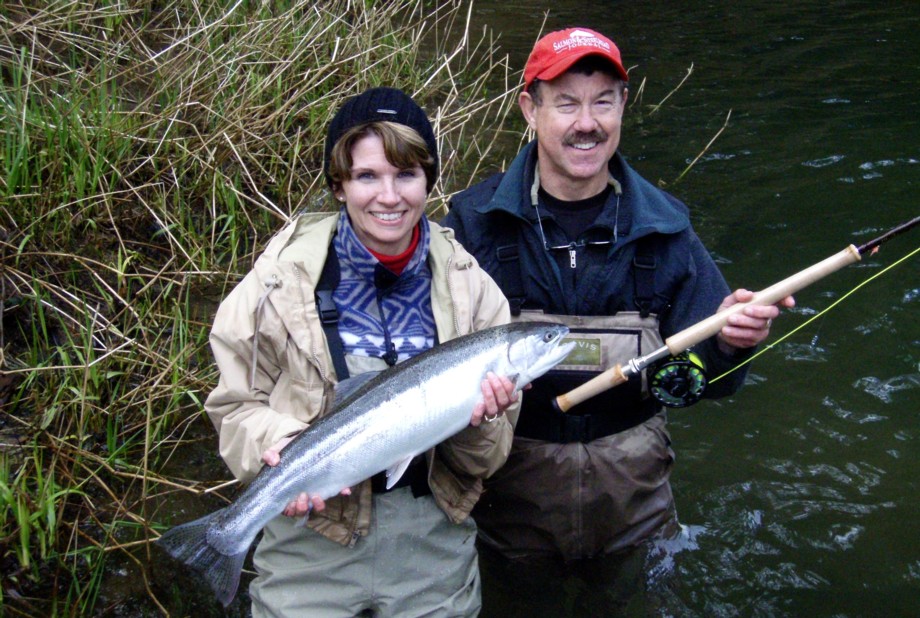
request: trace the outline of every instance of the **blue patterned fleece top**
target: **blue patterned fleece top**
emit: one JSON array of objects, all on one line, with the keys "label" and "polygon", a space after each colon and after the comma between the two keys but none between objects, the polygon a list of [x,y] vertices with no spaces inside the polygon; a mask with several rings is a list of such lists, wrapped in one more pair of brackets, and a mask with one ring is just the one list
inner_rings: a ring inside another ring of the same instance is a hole
[{"label": "blue patterned fleece top", "polygon": [[436,330],[431,303],[431,272],[427,262],[430,243],[429,221],[423,216],[418,224],[420,233],[417,249],[402,273],[397,276],[381,264],[359,240],[343,207],[332,246],[339,260],[340,282],[332,295],[340,316],[338,327],[345,354],[383,358],[391,365],[412,357],[434,346]]}]

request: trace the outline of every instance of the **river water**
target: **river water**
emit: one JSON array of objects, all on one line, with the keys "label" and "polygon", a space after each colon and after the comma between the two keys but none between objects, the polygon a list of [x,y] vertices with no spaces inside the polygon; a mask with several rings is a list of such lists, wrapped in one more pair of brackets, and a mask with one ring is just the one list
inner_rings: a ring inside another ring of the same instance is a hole
[{"label": "river water", "polygon": [[[764,0],[660,2],[654,3],[560,0],[542,6],[510,0],[478,0],[473,14],[474,27],[493,27],[515,70],[520,70],[538,33],[578,24],[600,30],[618,42],[630,74],[632,104],[627,111],[621,150],[635,168],[688,203],[695,227],[733,287],[762,288],[853,244],[859,245],[920,213],[916,192],[920,178],[920,3],[851,1],[783,3]],[[644,564],[645,574],[628,594],[627,615],[754,616],[920,616],[920,264],[916,255],[884,274],[880,272],[920,246],[917,229],[884,245],[879,253],[826,278],[797,294],[798,306],[775,322],[771,341],[802,328],[755,360],[747,386],[731,398],[670,412],[677,462],[672,480],[684,534]],[[558,582],[549,577],[537,587],[565,586],[572,598],[569,616],[611,615],[610,608],[579,606],[578,596],[590,582]],[[521,601],[487,605],[483,616],[526,615]],[[808,325],[804,324],[874,275],[880,275]],[[506,157],[515,152],[521,126],[510,127]],[[727,122],[726,128],[683,178],[677,179]],[[692,65],[690,77],[656,112],[652,110],[685,76]]]}]

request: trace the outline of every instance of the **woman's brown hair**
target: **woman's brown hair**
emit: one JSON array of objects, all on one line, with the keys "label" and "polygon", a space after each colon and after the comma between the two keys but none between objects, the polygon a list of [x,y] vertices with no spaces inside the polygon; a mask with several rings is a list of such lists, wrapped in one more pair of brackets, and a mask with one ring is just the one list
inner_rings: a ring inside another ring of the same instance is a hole
[{"label": "woman's brown hair", "polygon": [[437,167],[435,159],[429,151],[425,141],[417,131],[405,125],[387,121],[376,121],[350,128],[335,144],[332,149],[329,164],[329,175],[332,181],[333,188],[337,190],[345,180],[349,180],[353,164],[352,151],[355,144],[361,139],[371,134],[379,136],[383,144],[384,153],[388,162],[399,169],[408,169],[420,166],[425,173],[427,190],[430,194],[436,177]]}]

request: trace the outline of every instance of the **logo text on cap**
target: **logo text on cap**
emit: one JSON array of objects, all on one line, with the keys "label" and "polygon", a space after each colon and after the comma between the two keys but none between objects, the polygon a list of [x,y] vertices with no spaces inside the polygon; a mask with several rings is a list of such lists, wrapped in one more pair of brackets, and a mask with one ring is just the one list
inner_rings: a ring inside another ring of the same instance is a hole
[{"label": "logo text on cap", "polygon": [[580,47],[593,47],[602,49],[608,52],[610,51],[610,45],[592,33],[579,30],[576,30],[569,34],[569,38],[561,41],[554,42],[553,47],[555,52],[560,53]]}]

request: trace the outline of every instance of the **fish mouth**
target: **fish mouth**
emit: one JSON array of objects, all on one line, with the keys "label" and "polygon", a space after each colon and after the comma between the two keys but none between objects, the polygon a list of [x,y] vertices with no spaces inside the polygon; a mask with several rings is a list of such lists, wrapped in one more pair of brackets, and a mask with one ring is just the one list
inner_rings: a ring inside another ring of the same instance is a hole
[{"label": "fish mouth", "polygon": [[[575,342],[562,343],[569,332],[569,328],[563,325],[554,324],[548,329],[538,335],[533,335],[531,340],[527,343],[524,358],[529,357],[535,359],[530,362],[525,361],[516,381],[516,387],[521,388],[544,374],[567,357],[575,346]],[[512,360],[512,366],[516,364]]]},{"label": "fish mouth", "polygon": [[570,341],[568,342],[559,344],[553,351],[546,355],[544,357],[543,361],[552,367],[559,363],[569,355],[576,345],[575,341]]},{"label": "fish mouth", "polygon": [[560,343],[564,335],[560,335],[557,340],[554,348],[544,353],[537,363],[532,366],[529,372],[532,376],[529,382],[541,376],[550,370],[566,358],[571,352],[577,343],[574,342]]}]

